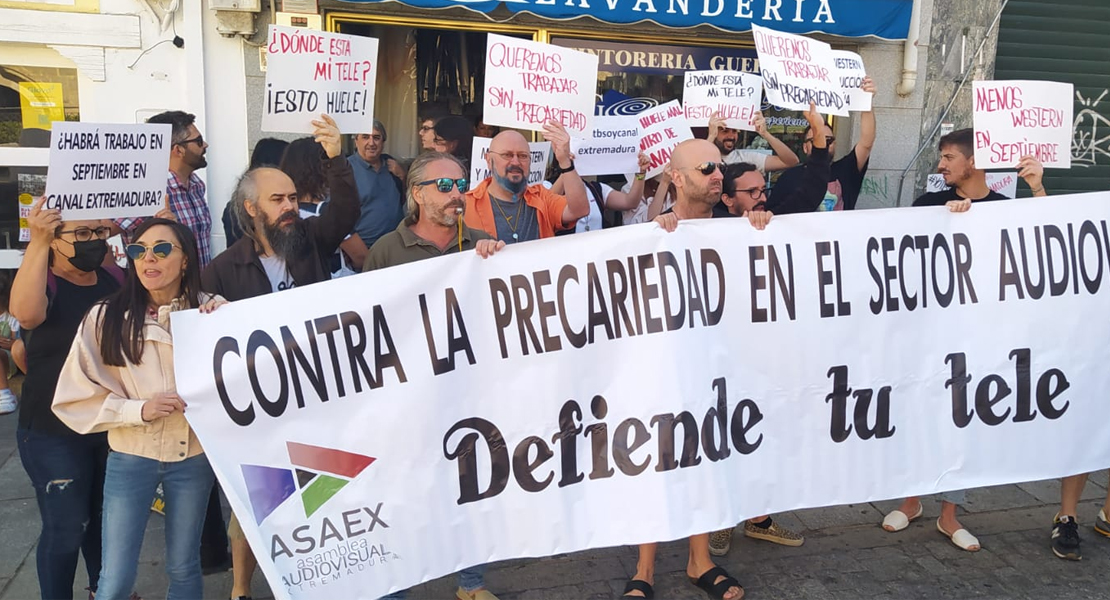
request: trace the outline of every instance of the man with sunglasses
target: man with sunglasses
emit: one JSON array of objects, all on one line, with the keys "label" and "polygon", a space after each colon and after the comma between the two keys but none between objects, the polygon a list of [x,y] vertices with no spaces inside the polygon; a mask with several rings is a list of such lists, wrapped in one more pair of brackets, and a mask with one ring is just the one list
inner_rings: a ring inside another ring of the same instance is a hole
[{"label": "man with sunglasses", "polygon": [[[212,222],[210,211],[206,199],[206,185],[195,172],[206,167],[206,153],[208,146],[195,124],[195,115],[179,111],[168,111],[150,117],[146,123],[170,124],[172,129],[167,190],[168,208],[155,216],[174,219],[188,227],[196,237],[202,269],[212,260],[211,236]],[[129,233],[142,222],[142,218],[127,218],[114,221],[117,228],[114,233],[122,234],[125,243],[129,241]]]},{"label": "man with sunglasses", "polygon": [[[804,212],[842,210],[854,210],[860,193],[876,137],[876,122],[873,109],[860,113],[860,133],[858,142],[848,154],[830,164],[828,178],[822,190],[812,189],[803,165],[790,169],[782,174],[775,185],[775,194],[781,188],[786,196],[796,196],[798,203],[790,206],[789,212]],[[803,148],[807,156],[812,160],[817,158],[814,154],[818,147],[816,142],[823,138],[830,162],[836,151],[836,139],[830,126],[822,120],[819,124],[811,121],[805,130]],[[876,87],[871,77],[864,77],[860,88],[866,92],[875,93]],[[803,188],[808,191],[800,193]]]},{"label": "man with sunglasses", "polygon": [[574,227],[579,219],[589,214],[590,206],[585,186],[576,171],[570,149],[570,136],[559,122],[551,121],[544,126],[544,138],[551,142],[556,164],[556,172],[563,180],[565,196],[552,193],[541,184],[527,185],[531,165],[528,141],[518,132],[510,130],[500,133],[491,140],[487,161],[491,175],[466,194],[466,220],[467,224],[509,244],[551,237],[556,231]]}]

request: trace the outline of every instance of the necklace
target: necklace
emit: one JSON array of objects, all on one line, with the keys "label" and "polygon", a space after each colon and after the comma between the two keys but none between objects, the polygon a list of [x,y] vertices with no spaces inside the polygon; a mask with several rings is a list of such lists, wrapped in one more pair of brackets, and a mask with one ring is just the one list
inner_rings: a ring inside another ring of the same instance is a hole
[{"label": "necklace", "polygon": [[512,237],[514,241],[519,239],[516,226],[513,221],[515,217],[517,219],[516,223],[519,224],[519,219],[523,202],[523,198],[522,198],[516,202],[517,206],[516,214],[512,217],[510,217],[506,214],[501,206],[501,201],[498,199],[491,196],[491,199],[504,219],[506,223],[510,228],[512,232]]}]

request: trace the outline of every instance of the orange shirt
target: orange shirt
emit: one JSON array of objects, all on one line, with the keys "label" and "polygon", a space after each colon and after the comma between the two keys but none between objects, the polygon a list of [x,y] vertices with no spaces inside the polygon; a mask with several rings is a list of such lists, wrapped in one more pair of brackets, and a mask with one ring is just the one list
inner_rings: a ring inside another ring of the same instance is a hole
[{"label": "orange shirt", "polygon": [[[523,195],[525,203],[535,209],[540,238],[554,237],[556,231],[564,229],[562,218],[567,202],[565,197],[553,193],[540,184],[536,184],[527,187]],[[495,239],[498,235],[489,190],[492,178],[488,177],[465,194],[466,202],[465,223],[470,228],[483,230]]]}]

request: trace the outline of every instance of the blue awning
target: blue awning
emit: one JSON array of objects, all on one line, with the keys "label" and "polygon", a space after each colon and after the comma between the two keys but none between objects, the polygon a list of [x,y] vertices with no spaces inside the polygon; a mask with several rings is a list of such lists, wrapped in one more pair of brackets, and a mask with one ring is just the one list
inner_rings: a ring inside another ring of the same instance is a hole
[{"label": "blue awning", "polygon": [[[495,0],[399,0],[404,4],[415,7],[434,9],[461,7],[487,14],[503,4],[510,12],[527,12],[547,19],[564,20],[589,16],[606,23],[629,24],[646,21],[673,28],[684,28],[707,25],[729,32],[746,32],[755,24],[780,31],[799,34],[818,33],[849,37],[873,36],[886,39],[903,39],[907,37],[913,0]],[[344,0],[351,3],[383,2],[388,0]]]}]

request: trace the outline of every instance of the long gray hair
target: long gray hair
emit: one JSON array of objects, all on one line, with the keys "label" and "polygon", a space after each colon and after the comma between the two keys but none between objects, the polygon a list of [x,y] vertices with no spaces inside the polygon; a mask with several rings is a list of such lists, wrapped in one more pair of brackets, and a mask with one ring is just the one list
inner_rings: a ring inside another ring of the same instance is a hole
[{"label": "long gray hair", "polygon": [[416,224],[419,219],[419,206],[414,197],[413,191],[417,183],[425,181],[427,168],[431,163],[442,160],[449,161],[458,165],[464,176],[469,179],[469,174],[466,168],[458,158],[450,154],[438,152],[425,152],[415,159],[409,168],[406,184],[406,198],[407,214],[404,222],[410,226]]}]

